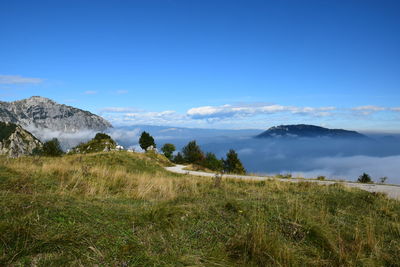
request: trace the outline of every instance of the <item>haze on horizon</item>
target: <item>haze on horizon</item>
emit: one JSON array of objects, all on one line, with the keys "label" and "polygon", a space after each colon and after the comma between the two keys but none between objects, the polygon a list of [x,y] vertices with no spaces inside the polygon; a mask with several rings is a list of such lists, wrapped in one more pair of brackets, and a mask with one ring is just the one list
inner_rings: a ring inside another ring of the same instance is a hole
[{"label": "haze on horizon", "polygon": [[13,1],[3,2],[0,11],[0,101],[13,101],[37,95],[99,114],[116,126],[139,124],[228,129],[258,128],[265,129],[275,125],[304,123],[367,132],[385,132],[400,133],[400,16],[400,2],[394,0],[376,1],[288,1],[182,1],[152,1]]}]

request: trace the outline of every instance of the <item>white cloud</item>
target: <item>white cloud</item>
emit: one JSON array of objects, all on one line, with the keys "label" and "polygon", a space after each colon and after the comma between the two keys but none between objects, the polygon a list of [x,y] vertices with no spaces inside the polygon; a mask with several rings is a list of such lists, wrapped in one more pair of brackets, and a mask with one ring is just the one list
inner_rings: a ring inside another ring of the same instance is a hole
[{"label": "white cloud", "polygon": [[352,108],[338,108],[330,106],[319,107],[299,106],[286,106],[277,104],[259,103],[242,103],[234,105],[204,106],[190,108],[184,113],[169,110],[161,111],[148,111],[132,107],[107,107],[100,110],[100,114],[108,120],[114,125],[137,125],[141,124],[150,125],[155,125],[191,127],[200,127],[205,128],[209,127],[224,128],[264,128],[271,125],[304,123],[322,125],[329,127],[338,127],[338,125],[353,125],[354,115],[362,115],[362,117],[358,117],[357,125],[362,125],[371,122],[376,119],[363,114],[372,110],[391,112],[400,112],[400,107],[396,108],[369,106],[364,106]]},{"label": "white cloud", "polygon": [[119,95],[126,94],[130,91],[127,90],[117,90],[116,93],[117,94]]},{"label": "white cloud", "polygon": [[93,95],[99,93],[97,91],[89,90],[87,91],[85,91],[84,94],[89,95]]},{"label": "white cloud", "polygon": [[183,115],[171,110],[162,111],[156,112],[146,111],[131,107],[109,107],[101,110],[100,113],[104,114],[105,118],[114,124],[119,125],[132,125],[136,124],[157,125],[181,125],[186,123],[190,123],[190,119],[188,122],[186,115]]},{"label": "white cloud", "polygon": [[360,106],[352,108],[352,110],[357,112],[363,115],[370,115],[370,114],[375,112],[387,110],[387,108],[378,106],[370,105],[366,105],[364,106]]},{"label": "white cloud", "polygon": [[136,108],[132,107],[107,107],[100,110],[101,113],[123,113],[136,112],[140,112],[140,110]]},{"label": "white cloud", "polygon": [[251,116],[261,114],[269,114],[276,113],[287,112],[295,114],[300,114],[316,116],[330,116],[332,111],[337,109],[334,107],[320,107],[316,108],[312,107],[305,107],[285,106],[273,104],[264,105],[256,104],[253,105],[237,105],[207,106],[192,108],[187,111],[187,115],[194,119],[215,118],[236,117],[240,117]]},{"label": "white cloud", "polygon": [[382,111],[386,109],[386,108],[378,106],[368,105],[364,106],[360,106],[352,108],[352,110],[361,111]]},{"label": "white cloud", "polygon": [[23,77],[19,75],[0,75],[0,84],[38,84],[43,82],[43,79],[39,78],[25,77]]},{"label": "white cloud", "polygon": [[168,118],[175,115],[177,113],[174,111],[164,111],[160,112],[142,112],[126,113],[125,116],[129,118],[136,118],[141,119],[148,118],[152,119],[159,118]]}]

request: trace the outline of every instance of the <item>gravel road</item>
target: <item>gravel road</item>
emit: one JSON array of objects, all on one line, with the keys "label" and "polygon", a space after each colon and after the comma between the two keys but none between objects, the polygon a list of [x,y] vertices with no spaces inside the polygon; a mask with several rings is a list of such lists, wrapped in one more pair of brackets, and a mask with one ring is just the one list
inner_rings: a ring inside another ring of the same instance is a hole
[{"label": "gravel road", "polygon": [[[400,186],[394,185],[370,184],[366,184],[347,182],[327,181],[323,181],[311,179],[295,179],[297,178],[283,179],[274,177],[262,176],[253,176],[225,174],[223,177],[226,178],[242,179],[249,180],[278,180],[284,182],[312,182],[325,185],[339,183],[349,187],[354,187],[371,192],[377,192],[386,193],[388,197],[395,199],[400,200]],[[214,173],[210,173],[197,171],[193,171],[183,170],[187,166],[181,165],[177,165],[172,167],[166,167],[167,170],[176,173],[191,175],[200,176],[210,177],[214,177],[215,175]]]}]

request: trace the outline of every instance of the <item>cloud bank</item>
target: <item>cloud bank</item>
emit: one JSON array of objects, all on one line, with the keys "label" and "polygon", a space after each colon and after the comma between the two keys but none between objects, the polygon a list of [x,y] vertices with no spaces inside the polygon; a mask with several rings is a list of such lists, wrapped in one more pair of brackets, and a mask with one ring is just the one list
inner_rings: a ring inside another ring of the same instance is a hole
[{"label": "cloud bank", "polygon": [[[385,107],[368,105],[346,108],[342,108],[331,106],[324,106],[318,107],[257,103],[244,103],[240,104],[229,104],[214,106],[205,106],[193,107],[184,112],[179,112],[172,110],[151,111],[139,109],[134,107],[105,107],[98,112],[114,125],[121,126],[140,124],[191,127],[236,129],[253,128],[266,128],[277,125],[286,124],[298,124],[305,123],[318,125],[330,128],[345,128],[355,130],[377,130],[400,131],[400,121],[398,115],[400,111],[400,107]],[[382,126],[383,119],[387,128],[376,129],[376,125]]]},{"label": "cloud bank", "polygon": [[44,80],[40,78],[25,77],[18,75],[0,75],[0,84],[6,84],[10,85],[14,84],[38,84],[43,82]]},{"label": "cloud bank", "polygon": [[305,107],[285,106],[273,104],[269,105],[262,105],[258,104],[256,105],[233,105],[211,106],[204,106],[200,107],[192,108],[187,111],[187,115],[194,119],[213,118],[236,117],[241,117],[258,115],[263,114],[269,114],[287,112],[294,114],[302,114],[316,116],[330,116],[332,111],[337,109],[334,107]]}]

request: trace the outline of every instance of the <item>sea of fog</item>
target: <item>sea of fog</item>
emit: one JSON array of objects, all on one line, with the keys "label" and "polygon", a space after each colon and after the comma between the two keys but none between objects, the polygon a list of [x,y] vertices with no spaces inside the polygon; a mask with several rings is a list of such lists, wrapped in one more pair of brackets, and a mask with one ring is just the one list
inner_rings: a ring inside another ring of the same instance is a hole
[{"label": "sea of fog", "polygon": [[[107,132],[120,144],[127,148],[132,148],[139,152],[138,140],[140,133],[145,130],[153,136],[159,148],[166,143],[174,143],[178,150],[192,140],[196,140],[204,152],[214,152],[219,157],[224,157],[228,149],[235,149],[248,172],[260,174],[285,174],[290,173],[294,176],[312,178],[322,175],[332,179],[340,179],[354,181],[364,172],[368,173],[376,182],[382,177],[388,177],[386,183],[400,184],[400,136],[370,135],[368,139],[362,140],[342,140],[327,138],[279,138],[257,139],[253,137],[263,130],[230,130],[196,129],[138,125],[139,126],[121,127],[114,128]],[[65,135],[49,132],[45,138],[56,137],[63,139],[64,148],[70,147],[93,137],[95,133],[91,132],[83,132],[76,134]]]}]

